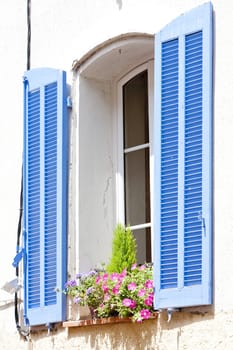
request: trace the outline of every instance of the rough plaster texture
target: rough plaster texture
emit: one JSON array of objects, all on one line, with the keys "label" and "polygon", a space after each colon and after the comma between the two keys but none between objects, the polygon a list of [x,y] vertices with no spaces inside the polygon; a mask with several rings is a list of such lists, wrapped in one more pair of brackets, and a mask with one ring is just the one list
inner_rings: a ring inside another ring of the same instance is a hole
[{"label": "rough plaster texture", "polygon": [[232,313],[219,313],[214,315],[211,311],[207,312],[203,311],[203,315],[189,312],[180,312],[174,313],[170,322],[168,323],[166,313],[161,314],[158,319],[145,321],[141,324],[135,324],[131,323],[96,326],[88,326],[66,329],[59,329],[50,335],[43,333],[32,335],[32,345],[31,350],[61,350],[65,349],[74,350],[163,350],[233,350],[233,340]]},{"label": "rough plaster texture", "polygon": [[24,341],[20,341],[20,337],[16,329],[14,319],[14,309],[12,305],[11,307],[4,309],[0,309],[0,330],[1,328],[0,337],[0,346],[1,350],[26,350]]}]

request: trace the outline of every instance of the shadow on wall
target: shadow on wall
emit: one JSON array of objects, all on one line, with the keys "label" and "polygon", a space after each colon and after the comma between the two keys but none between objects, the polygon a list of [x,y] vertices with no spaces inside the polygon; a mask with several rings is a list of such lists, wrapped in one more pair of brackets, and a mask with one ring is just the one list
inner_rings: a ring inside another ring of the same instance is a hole
[{"label": "shadow on wall", "polygon": [[81,342],[84,346],[85,341],[85,349],[106,350],[104,349],[112,350],[116,349],[123,350],[127,349],[134,350],[149,350],[154,349],[157,339],[157,319],[152,320],[141,323],[111,324],[112,325],[93,326],[86,328],[78,329],[69,329],[69,339],[73,338],[73,342],[75,342],[75,338],[80,341],[80,338],[82,338]]},{"label": "shadow on wall", "polygon": [[[53,330],[49,337],[47,331],[42,331],[32,332],[31,337],[33,344],[33,349],[68,349],[85,350],[83,349],[94,350],[154,350],[211,349],[215,348],[214,346],[215,338],[211,335],[215,334],[220,342],[224,341],[229,345],[231,334],[232,320],[232,314],[229,314],[229,319],[227,333],[223,333],[219,332],[219,323],[216,319],[213,323],[214,311],[212,307],[202,307],[173,313],[170,322],[168,322],[168,316],[166,311],[161,312],[156,319],[145,320],[143,323],[128,323],[107,324],[72,327],[65,329],[60,327]],[[228,339],[222,336],[229,334]],[[224,324],[224,329],[226,328],[226,324]]]},{"label": "shadow on wall", "polygon": [[119,10],[121,10],[123,5],[122,0],[116,0],[116,2],[118,6]]},{"label": "shadow on wall", "polygon": [[[139,350],[166,349],[165,345],[168,341],[171,345],[170,349],[183,349],[182,344],[186,343],[189,350],[191,345],[189,341],[189,334],[192,334],[194,329],[198,329],[198,334],[201,334],[203,327],[208,330],[206,339],[208,339],[211,325],[210,322],[214,317],[212,308],[202,308],[202,312],[196,310],[190,310],[187,312],[174,312],[174,313],[170,322],[168,323],[167,312],[162,312],[157,319],[145,321],[142,323],[108,324],[99,326],[81,327],[78,329],[69,329],[69,339],[72,343],[81,342],[85,349],[106,350],[129,350]],[[196,341],[199,342],[200,340],[196,333],[195,334]]]},{"label": "shadow on wall", "polygon": [[158,320],[160,327],[160,329],[167,330],[175,328],[179,328],[189,326],[194,324],[195,323],[199,323],[203,321],[208,321],[214,319],[214,309],[212,305],[207,306],[195,307],[184,308],[177,311],[174,311],[169,317],[166,310],[160,313]]}]

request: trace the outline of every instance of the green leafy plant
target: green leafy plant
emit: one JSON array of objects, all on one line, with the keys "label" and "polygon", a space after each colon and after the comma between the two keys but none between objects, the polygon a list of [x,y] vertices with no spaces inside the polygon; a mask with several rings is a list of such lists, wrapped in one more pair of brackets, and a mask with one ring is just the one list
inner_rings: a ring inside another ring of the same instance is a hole
[{"label": "green leafy plant", "polygon": [[148,264],[140,266],[133,264],[130,270],[123,269],[120,273],[118,272],[109,273],[104,271],[100,272],[92,271],[87,274],[78,274],[75,279],[67,281],[64,292],[73,297],[74,303],[90,307],[93,311],[93,315],[98,318],[104,318],[113,316],[126,317],[131,317],[133,321],[140,322],[151,317],[154,311],[153,308],[153,303],[154,293],[152,275],[152,266]]},{"label": "green leafy plant", "polygon": [[129,271],[131,266],[136,260],[136,241],[134,237],[130,228],[129,227],[125,228],[122,224],[118,224],[115,229],[113,238],[112,247],[112,256],[110,261],[106,268],[108,273],[115,272],[119,272],[119,273],[125,269]]}]

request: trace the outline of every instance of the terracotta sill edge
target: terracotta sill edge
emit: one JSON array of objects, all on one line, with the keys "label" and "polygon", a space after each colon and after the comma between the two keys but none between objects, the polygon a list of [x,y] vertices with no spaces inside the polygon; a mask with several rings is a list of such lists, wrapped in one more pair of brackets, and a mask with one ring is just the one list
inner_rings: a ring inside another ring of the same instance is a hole
[{"label": "terracotta sill edge", "polygon": [[[109,318],[105,318],[91,319],[83,320],[71,321],[73,320],[63,322],[62,325],[62,326],[66,328],[75,327],[89,326],[100,325],[108,324],[125,323],[133,323],[131,318],[129,317],[123,317],[125,318],[119,317],[107,317]],[[158,314],[159,313],[154,313],[148,320],[150,320],[156,319]],[[148,321],[146,320],[142,320],[144,321],[142,322]],[[134,322],[137,324],[139,323],[138,322]],[[142,323],[140,322],[139,322],[140,325]]]}]

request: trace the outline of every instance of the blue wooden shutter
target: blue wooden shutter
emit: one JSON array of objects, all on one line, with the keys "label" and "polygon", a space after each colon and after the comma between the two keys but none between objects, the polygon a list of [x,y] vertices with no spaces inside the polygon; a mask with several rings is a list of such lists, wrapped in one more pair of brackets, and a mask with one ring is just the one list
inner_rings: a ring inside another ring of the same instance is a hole
[{"label": "blue wooden shutter", "polygon": [[155,308],[179,307],[212,304],[212,164],[212,6],[209,2],[177,18],[156,35],[155,50],[155,111],[154,134],[155,173],[154,234],[154,252]]},{"label": "blue wooden shutter", "polygon": [[24,186],[24,215],[23,226],[25,255],[24,264],[24,307],[25,321],[31,325],[43,324],[61,321],[65,319],[65,297],[61,292],[57,293],[56,288],[63,290],[66,277],[66,247],[67,213],[67,130],[66,95],[66,72],[45,68],[27,71],[24,76],[24,164],[23,168]]}]

